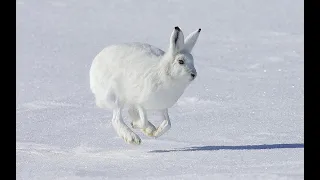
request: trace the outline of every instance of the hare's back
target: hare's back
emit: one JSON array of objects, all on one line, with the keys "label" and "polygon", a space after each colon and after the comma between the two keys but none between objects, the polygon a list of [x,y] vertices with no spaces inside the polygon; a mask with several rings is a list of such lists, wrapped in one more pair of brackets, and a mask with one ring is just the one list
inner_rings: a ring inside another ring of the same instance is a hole
[{"label": "hare's back", "polygon": [[111,66],[120,66],[124,68],[124,67],[129,66],[136,65],[134,64],[141,66],[145,65],[147,66],[158,62],[164,54],[165,52],[158,48],[149,44],[143,43],[126,43],[122,44],[112,45],[105,48],[96,56],[93,63],[100,64],[97,66],[107,66],[110,68],[114,68]]},{"label": "hare's back", "polygon": [[135,51],[143,53],[147,55],[154,56],[158,56],[156,57],[162,56],[164,55],[164,51],[156,47],[146,43],[133,42],[135,43],[127,43],[119,45],[117,46],[122,47],[123,47],[127,48],[132,49]]},{"label": "hare's back", "polygon": [[156,47],[146,43],[141,43],[136,42],[132,43],[126,43],[114,45],[107,47],[102,51],[106,51],[107,53],[116,54],[120,56],[128,56],[126,57],[133,55],[137,56],[138,55],[149,57],[159,57],[164,55],[164,51]]},{"label": "hare's back", "polygon": [[139,69],[147,69],[151,66],[159,62],[159,61],[164,54],[164,51],[154,46],[148,44],[142,43],[127,43],[114,45],[109,46],[104,49],[96,56],[94,60],[93,65],[98,66],[99,69],[104,69],[103,72],[115,72],[115,70],[122,71],[127,71]]},{"label": "hare's back", "polygon": [[90,72],[91,80],[96,81],[97,85],[102,83],[105,85],[110,84],[105,81],[111,82],[110,80],[114,81],[127,75],[134,76],[138,76],[146,70],[157,63],[165,52],[160,49],[151,45],[142,43],[126,43],[122,44],[112,45],[105,48],[94,58],[91,68]]}]

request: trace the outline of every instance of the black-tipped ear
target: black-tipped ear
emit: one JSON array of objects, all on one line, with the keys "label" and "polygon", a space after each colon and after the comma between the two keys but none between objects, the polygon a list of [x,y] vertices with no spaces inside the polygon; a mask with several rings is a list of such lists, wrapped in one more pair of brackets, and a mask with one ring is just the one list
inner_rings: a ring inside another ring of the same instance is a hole
[{"label": "black-tipped ear", "polygon": [[182,30],[177,26],[176,25],[175,30],[180,31]]},{"label": "black-tipped ear", "polygon": [[192,50],[194,46],[197,41],[198,38],[201,31],[201,28],[199,28],[199,29],[189,34],[186,38],[184,42],[184,49],[188,51],[190,53]]},{"label": "black-tipped ear", "polygon": [[183,48],[184,44],[184,36],[181,30],[178,26],[175,26],[170,38],[170,45],[169,49],[174,53],[178,52]]}]

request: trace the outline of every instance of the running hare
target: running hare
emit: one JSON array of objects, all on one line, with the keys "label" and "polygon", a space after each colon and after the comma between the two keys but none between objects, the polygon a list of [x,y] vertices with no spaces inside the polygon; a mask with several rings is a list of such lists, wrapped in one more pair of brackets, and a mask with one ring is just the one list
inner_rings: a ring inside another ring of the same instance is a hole
[{"label": "running hare", "polygon": [[[140,144],[141,140],[139,136],[132,131],[124,122],[122,118],[122,111],[125,105],[129,107],[129,115],[132,120],[131,126],[142,130],[145,135],[153,137],[158,137],[170,129],[171,125],[168,113],[168,109],[174,105],[187,87],[197,76],[197,72],[194,66],[193,57],[191,53],[200,33],[201,29],[196,30],[184,39],[183,33],[179,27],[175,27],[170,38],[170,44],[167,52],[148,44],[142,43],[131,43],[108,46],[99,53],[94,59],[90,71],[90,86],[91,90],[95,96],[96,105],[101,108],[107,108],[113,110],[112,124],[118,135],[124,139],[127,143],[134,144]],[[160,110],[163,116],[163,121],[158,128],[148,121],[146,110]]]}]

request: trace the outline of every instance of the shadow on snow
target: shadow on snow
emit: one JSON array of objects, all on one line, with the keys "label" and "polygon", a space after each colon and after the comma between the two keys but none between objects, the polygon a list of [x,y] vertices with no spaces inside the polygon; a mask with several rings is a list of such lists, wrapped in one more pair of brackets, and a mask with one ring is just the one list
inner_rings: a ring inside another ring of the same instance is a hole
[{"label": "shadow on snow", "polygon": [[181,148],[166,150],[153,150],[148,152],[151,153],[161,153],[165,152],[186,151],[207,151],[226,150],[255,150],[274,149],[279,149],[290,148],[288,149],[297,148],[304,148],[304,144],[300,143],[295,143],[293,144],[273,144],[253,145],[249,145],[229,146],[198,146]]}]

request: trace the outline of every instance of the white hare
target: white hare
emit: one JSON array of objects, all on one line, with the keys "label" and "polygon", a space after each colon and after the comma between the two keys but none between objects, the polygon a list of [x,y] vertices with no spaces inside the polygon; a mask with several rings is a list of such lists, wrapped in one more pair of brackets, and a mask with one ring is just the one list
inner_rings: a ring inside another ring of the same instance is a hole
[{"label": "white hare", "polygon": [[[175,27],[170,38],[170,44],[166,53],[162,50],[148,44],[140,43],[132,43],[115,45],[109,46],[102,50],[94,59],[90,71],[90,87],[95,96],[96,104],[98,107],[112,109],[113,113],[112,124],[118,135],[124,139],[127,143],[136,144],[140,144],[141,140],[139,136],[132,131],[124,122],[122,118],[122,110],[126,104],[129,108],[129,115],[132,120],[131,126],[142,130],[145,135],[153,137],[158,137],[170,129],[171,125],[168,113],[168,108],[172,107],[183,93],[186,88],[195,78],[197,74],[191,53],[200,33],[201,29],[193,32],[184,40],[184,35],[179,27]],[[163,117],[163,121],[158,128],[148,121],[146,111],[148,110],[157,110],[161,111]]]}]

